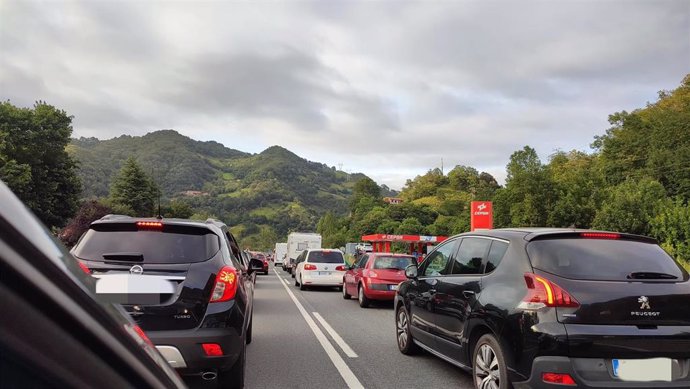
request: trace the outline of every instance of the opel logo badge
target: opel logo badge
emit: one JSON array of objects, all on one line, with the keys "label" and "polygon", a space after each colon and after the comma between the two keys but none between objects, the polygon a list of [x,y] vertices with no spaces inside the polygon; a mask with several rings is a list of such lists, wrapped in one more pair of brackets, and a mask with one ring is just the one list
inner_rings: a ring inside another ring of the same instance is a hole
[{"label": "opel logo badge", "polygon": [[139,275],[143,273],[143,269],[142,266],[138,265],[135,265],[131,267],[129,271],[132,274]]}]

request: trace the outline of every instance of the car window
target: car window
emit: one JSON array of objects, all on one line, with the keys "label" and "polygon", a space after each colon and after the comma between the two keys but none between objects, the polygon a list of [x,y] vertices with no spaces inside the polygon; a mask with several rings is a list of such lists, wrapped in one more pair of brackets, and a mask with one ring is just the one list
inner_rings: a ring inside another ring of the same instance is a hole
[{"label": "car window", "polygon": [[101,231],[93,229],[88,230],[74,251],[74,255],[82,259],[98,261],[108,260],[117,261],[120,256],[135,254],[142,263],[191,263],[205,261],[213,257],[220,250],[220,241],[217,235],[205,228],[186,228],[184,232],[140,231],[115,230]]},{"label": "car window", "polygon": [[508,243],[500,241],[493,241],[488,255],[484,271],[484,273],[489,273],[496,269],[500,263],[504,256],[506,252],[508,247]]},{"label": "car window", "polygon": [[356,267],[359,268],[364,268],[366,265],[369,258],[369,255],[364,255],[359,261]]},{"label": "car window", "polygon": [[234,238],[229,232],[230,231],[225,231],[225,237],[228,244],[230,248],[231,256],[231,260],[236,268],[238,265],[241,269],[242,265],[239,259],[242,257],[242,253],[237,243]]},{"label": "car window", "polygon": [[585,239],[554,239],[531,242],[526,248],[533,267],[562,277],[583,280],[597,280],[628,281],[633,273],[666,274],[679,280],[683,278],[682,270],[676,262],[658,245],[649,243],[624,240]]},{"label": "car window", "polygon": [[453,264],[452,270],[452,274],[482,274],[482,265],[492,241],[488,239],[468,237],[470,238],[464,238],[461,243]]},{"label": "car window", "polygon": [[426,258],[425,262],[425,266],[423,274],[425,276],[433,276],[446,275],[447,273],[448,265],[454,254],[454,250],[458,240],[452,240],[454,241],[447,242],[441,245]]},{"label": "car window", "polygon": [[373,265],[373,269],[393,269],[404,270],[407,266],[418,263],[417,262],[414,257],[398,256],[377,256]]},{"label": "car window", "polygon": [[344,263],[344,259],[343,254],[339,251],[313,251],[308,254],[308,261],[311,263]]}]

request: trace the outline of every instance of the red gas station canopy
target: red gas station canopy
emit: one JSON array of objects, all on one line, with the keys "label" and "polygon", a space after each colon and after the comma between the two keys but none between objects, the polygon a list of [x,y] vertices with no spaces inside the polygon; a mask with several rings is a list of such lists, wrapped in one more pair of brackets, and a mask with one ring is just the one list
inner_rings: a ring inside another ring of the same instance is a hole
[{"label": "red gas station canopy", "polygon": [[421,254],[425,248],[423,247],[437,244],[446,240],[449,237],[443,236],[406,235],[379,234],[363,235],[362,237],[362,241],[367,242],[372,242],[373,250],[376,252],[390,252],[391,246],[391,242],[400,242],[409,244],[409,254],[416,252]]}]

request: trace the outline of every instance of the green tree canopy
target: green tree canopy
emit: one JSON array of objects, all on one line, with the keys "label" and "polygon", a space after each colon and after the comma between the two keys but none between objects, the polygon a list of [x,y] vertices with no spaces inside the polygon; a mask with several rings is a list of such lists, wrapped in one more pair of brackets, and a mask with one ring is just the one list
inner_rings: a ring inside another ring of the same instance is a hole
[{"label": "green tree canopy", "polygon": [[66,223],[78,207],[78,197],[81,190],[81,184],[76,173],[76,164],[65,150],[69,142],[72,131],[72,117],[65,112],[43,102],[38,102],[31,108],[18,108],[7,101],[0,104],[0,177],[27,206],[49,227],[60,227]]},{"label": "green tree canopy", "polygon": [[149,176],[143,170],[134,157],[129,157],[125,162],[118,174],[114,179],[111,187],[110,198],[113,203],[122,205],[128,207],[134,212],[134,216],[154,216],[156,200],[159,195],[159,190],[157,186]]}]

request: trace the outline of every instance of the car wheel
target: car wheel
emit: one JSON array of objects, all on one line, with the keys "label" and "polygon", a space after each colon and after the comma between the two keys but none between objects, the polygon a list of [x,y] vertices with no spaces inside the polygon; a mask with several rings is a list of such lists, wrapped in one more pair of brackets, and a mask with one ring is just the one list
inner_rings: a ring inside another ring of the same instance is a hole
[{"label": "car wheel", "polygon": [[479,339],[476,344],[473,353],[473,365],[472,372],[475,388],[486,388],[507,389],[511,387],[507,379],[507,369],[503,352],[496,338],[492,335],[486,334]]},{"label": "car wheel", "polygon": [[348,294],[346,289],[346,285],[347,284],[343,283],[342,290],[342,295],[344,299],[349,300],[351,299],[351,295]]},{"label": "car wheel", "polygon": [[241,352],[235,364],[227,371],[218,371],[217,388],[225,388],[240,389],[244,388],[245,360],[246,362],[246,345],[243,343]]},{"label": "car wheel", "polygon": [[364,292],[364,287],[361,285],[359,285],[358,292],[358,300],[360,307],[365,308],[369,307],[370,303],[370,301],[366,296]]},{"label": "car wheel", "polygon": [[302,277],[300,275],[300,290],[304,291],[304,290],[308,289],[307,288],[304,284]]},{"label": "car wheel", "polygon": [[414,343],[410,329],[410,320],[409,315],[403,304],[401,304],[396,313],[396,332],[398,348],[401,353],[408,355],[416,354],[419,350],[419,346]]},{"label": "car wheel", "polygon": [[267,275],[270,273],[267,271],[262,274]]},{"label": "car wheel", "polygon": [[300,286],[300,283],[299,283],[297,278],[295,278],[294,285],[296,286]]}]

